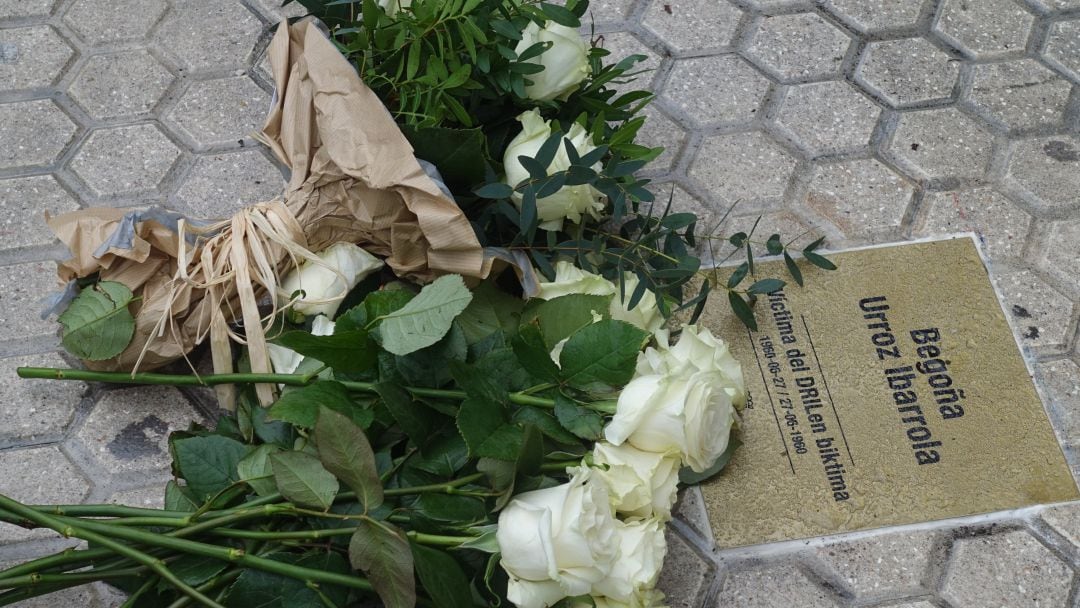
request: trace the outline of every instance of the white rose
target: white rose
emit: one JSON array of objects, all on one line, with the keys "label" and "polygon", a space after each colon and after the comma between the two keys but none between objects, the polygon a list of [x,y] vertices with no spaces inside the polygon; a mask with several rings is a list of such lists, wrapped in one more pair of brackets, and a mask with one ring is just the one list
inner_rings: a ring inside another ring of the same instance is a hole
[{"label": "white rose", "polygon": [[611,318],[630,323],[650,333],[658,331],[664,323],[664,319],[657,306],[655,296],[652,291],[647,289],[634,308],[630,310],[627,306],[638,283],[638,278],[632,273],[624,273],[624,297],[619,297],[619,286],[601,276],[582,270],[569,261],[560,261],[556,263],[556,276],[554,281],[539,283],[537,297],[546,300],[566,295],[575,294],[613,296],[609,312]]},{"label": "white rose", "polygon": [[[602,195],[589,184],[565,186],[552,195],[537,199],[536,206],[541,228],[552,231],[561,230],[565,219],[574,223],[580,223],[584,213],[596,219],[604,207]],[[518,160],[520,156],[534,158],[544,143],[551,135],[551,122],[544,120],[537,109],[523,112],[518,118],[524,128],[509,144],[504,154],[504,168],[507,184],[514,187],[531,176]],[[569,140],[580,155],[585,155],[595,149],[588,134],[580,124],[575,123],[564,137]],[[560,145],[552,161],[547,168],[549,174],[568,169],[571,163],[564,146]],[[516,191],[512,197],[516,205],[521,206],[522,195]],[[599,171],[601,163],[597,162],[593,168]]]},{"label": "white rose", "polygon": [[647,519],[626,523],[621,522],[617,525],[619,545],[618,555],[609,576],[593,587],[592,595],[602,596],[611,600],[630,604],[644,591],[653,589],[659,577],[667,550],[663,523],[656,519]]},{"label": "white rose", "polygon": [[617,446],[604,442],[598,442],[594,447],[593,453],[595,465],[607,465],[607,469],[597,466],[596,471],[607,483],[613,508],[620,514],[626,517],[657,518],[663,521],[671,520],[671,510],[677,498],[678,473],[681,464],[678,453],[668,454],[642,451],[627,443]]},{"label": "white rose", "polygon": [[700,371],[718,371],[731,380],[734,385],[730,391],[733,401],[737,405],[742,405],[745,400],[745,385],[740,363],[735,359],[726,343],[718,339],[706,328],[700,328],[694,325],[687,325],[682,328],[678,343],[668,351],[673,359],[690,364]]},{"label": "white rose", "polygon": [[570,482],[556,487],[524,493],[514,497],[499,516],[497,539],[502,555],[501,564],[509,576],[508,599],[520,608],[547,608],[565,597],[589,594],[593,586],[608,576],[619,548],[615,520],[603,482],[589,467],[576,468]]},{"label": "white rose", "polygon": [[285,302],[289,301],[295,292],[302,291],[302,296],[294,302],[292,309],[303,315],[323,314],[332,318],[348,292],[367,276],[382,268],[383,262],[355,244],[337,243],[317,254],[320,261],[304,260],[283,279],[280,289]]},{"label": "white rose", "polygon": [[730,431],[735,419],[734,401],[743,399],[741,370],[737,377],[728,375],[733,369],[719,351],[727,349],[723,342],[715,339],[707,330],[688,326],[684,330],[685,339],[695,341],[686,348],[666,348],[664,332],[660,334],[660,348],[649,348],[639,356],[635,377],[621,392],[614,417],[605,429],[605,438],[616,446],[626,442],[641,450],[663,453],[674,450],[680,453],[684,463],[696,472],[706,471],[727,448]]},{"label": "white rose", "polygon": [[550,43],[550,47],[539,56],[528,61],[544,66],[544,71],[526,76],[533,84],[526,84],[525,91],[528,98],[538,101],[550,101],[558,98],[565,100],[589,74],[591,69],[588,59],[588,45],[576,30],[550,21],[542,29],[537,23],[531,22],[522,33],[522,38],[515,48],[515,52],[519,55],[532,46],[538,43]]},{"label": "white rose", "polygon": [[410,7],[412,0],[377,0],[377,4],[381,7],[388,16],[394,16],[402,9]]},{"label": "white rose", "polygon": [[[271,362],[275,373],[282,374],[291,374],[295,372],[305,356],[285,347],[272,343],[267,345]],[[319,315],[313,320],[311,334],[317,336],[327,336],[332,335],[336,324],[325,316]]]},{"label": "white rose", "polygon": [[[593,597],[595,608],[667,608],[663,602],[664,598],[664,594],[658,590],[654,589],[646,589],[638,592],[628,601],[621,601],[610,598],[602,597]],[[585,608],[587,604],[575,604],[575,608]]]}]

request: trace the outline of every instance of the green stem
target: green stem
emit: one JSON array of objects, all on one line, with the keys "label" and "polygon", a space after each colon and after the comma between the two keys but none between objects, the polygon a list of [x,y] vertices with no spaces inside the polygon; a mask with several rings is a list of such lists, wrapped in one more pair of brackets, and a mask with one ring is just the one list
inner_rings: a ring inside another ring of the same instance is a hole
[{"label": "green stem", "polygon": [[[120,608],[134,608],[142,596],[150,591],[159,580],[156,576],[150,578],[133,593],[127,598]],[[183,596],[187,599],[191,599],[187,596]]]},{"label": "green stem", "polygon": [[[294,386],[305,386],[315,379],[308,374],[262,374],[250,373],[228,374],[215,374],[199,376],[150,373],[103,372],[87,370],[53,368],[19,367],[16,373],[22,378],[104,382],[119,384],[161,385],[178,386],[212,386],[224,384],[266,384],[273,383]],[[463,400],[468,396],[464,391],[405,387],[413,396]],[[554,400],[542,398],[520,392],[510,394],[509,399],[512,403],[554,409]],[[350,390],[368,393],[376,393],[374,382],[340,382]]]},{"label": "green stem", "polygon": [[437,535],[421,533],[413,531],[409,531],[405,534],[417,543],[435,546],[450,547],[457,547],[470,541],[476,540],[476,537],[461,537]]},{"label": "green stem", "polygon": [[0,588],[12,588],[47,584],[64,584],[71,583],[75,585],[88,583],[103,579],[133,577],[141,577],[146,575],[146,568],[141,566],[128,568],[108,570],[97,570],[84,572],[57,574],[32,574],[0,579]]},{"label": "green stem", "polygon": [[[202,592],[212,591],[227,585],[239,577],[244,570],[237,568],[221,573],[195,588]],[[170,604],[167,608],[182,608],[190,604],[190,598],[185,596],[178,599]]]},{"label": "green stem", "polygon": [[[107,533],[122,538],[121,531],[134,533],[138,537],[128,539],[140,541],[147,537],[159,536],[138,530],[45,515],[22,505],[6,496],[0,494],[0,507],[45,527],[55,530],[65,537],[76,537],[101,546],[147,567],[185,594],[206,606],[213,608],[223,608],[220,604],[207,597],[179,579],[165,566],[163,562],[129,546],[114,540]],[[106,530],[94,529],[99,526],[104,526]]]}]

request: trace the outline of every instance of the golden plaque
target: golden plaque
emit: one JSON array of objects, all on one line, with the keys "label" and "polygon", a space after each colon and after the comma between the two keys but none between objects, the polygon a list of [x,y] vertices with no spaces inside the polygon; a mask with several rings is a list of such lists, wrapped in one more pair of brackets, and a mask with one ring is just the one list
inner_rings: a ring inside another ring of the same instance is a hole
[{"label": "golden plaque", "polygon": [[[748,396],[737,433],[742,443],[723,474],[701,486],[717,547],[728,548],[957,517],[1075,499],[1080,495],[978,251],[970,237],[835,253],[831,257],[839,269],[825,272],[800,261],[807,287],[790,284],[774,293],[759,296],[755,308],[760,330],[752,333],[731,314],[725,297],[713,297],[700,322],[725,338],[743,367]],[[756,263],[757,275],[786,276],[782,260]]]}]

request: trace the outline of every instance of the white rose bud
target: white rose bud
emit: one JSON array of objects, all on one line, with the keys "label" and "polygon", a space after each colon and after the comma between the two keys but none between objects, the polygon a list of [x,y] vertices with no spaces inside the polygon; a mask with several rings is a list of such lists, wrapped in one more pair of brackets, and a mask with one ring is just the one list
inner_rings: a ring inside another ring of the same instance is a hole
[{"label": "white rose bud", "polygon": [[661,570],[667,550],[663,523],[656,519],[646,519],[617,525],[619,545],[618,555],[609,576],[594,586],[591,594],[604,597],[611,601],[632,604],[637,599],[641,598],[642,592],[650,590],[655,586]]},{"label": "white rose bud", "polygon": [[[561,230],[565,219],[574,223],[580,223],[584,214],[597,219],[604,206],[602,195],[589,184],[565,186],[552,195],[537,199],[536,206],[541,228],[551,231]],[[522,155],[533,159],[552,133],[550,121],[545,121],[537,110],[530,110],[519,115],[518,119],[522,124],[523,130],[510,142],[504,154],[504,168],[507,184],[514,187],[531,176],[518,159]],[[575,123],[564,137],[569,140],[580,155],[585,155],[595,149],[588,134],[580,124]],[[560,145],[552,161],[547,168],[548,174],[568,169],[571,164],[564,146]],[[515,192],[511,197],[520,209],[523,197],[521,193]],[[594,170],[600,170],[601,162],[593,164]]]},{"label": "white rose bud", "polygon": [[619,297],[620,290],[618,285],[598,275],[584,271],[568,261],[560,261],[556,263],[556,276],[554,282],[539,282],[537,298],[547,300],[566,295],[575,294],[614,296],[609,311],[611,318],[627,322],[652,334],[662,327],[664,319],[657,306],[656,298],[651,290],[647,290],[632,310],[627,307],[638,284],[638,277],[632,273],[624,273],[624,298]]},{"label": "white rose bud", "polygon": [[604,442],[598,442],[594,447],[593,453],[595,465],[608,465],[607,468],[597,466],[596,471],[607,483],[613,508],[624,517],[656,518],[665,521],[671,520],[671,510],[677,498],[678,473],[681,464],[678,453],[668,454],[642,451],[627,443],[617,446]]},{"label": "white rose bud", "polygon": [[588,467],[576,468],[570,482],[556,487],[524,493],[514,497],[500,514],[496,536],[502,555],[501,565],[509,575],[508,599],[520,608],[547,608],[563,598],[588,594],[594,585],[608,577],[618,550],[617,525],[603,481]]},{"label": "white rose bud", "polygon": [[[641,450],[662,453],[679,451],[685,464],[698,473],[707,470],[727,448],[730,431],[736,416],[733,403],[744,398],[741,369],[736,376],[729,375],[735,370],[725,358],[726,345],[715,338],[706,330],[687,325],[684,329],[684,339],[693,341],[689,347],[666,348],[663,331],[660,336],[660,349],[649,348],[639,356],[635,378],[621,391],[614,417],[605,429],[605,438],[616,446],[626,442]],[[687,358],[692,353],[695,359]]]},{"label": "white rose bud", "polygon": [[[274,372],[280,374],[291,374],[295,372],[305,357],[291,349],[275,344],[269,343],[267,347]],[[336,324],[325,316],[319,315],[312,321],[312,335],[319,336],[327,336],[332,335]]]},{"label": "white rose bud", "polygon": [[557,98],[565,100],[589,74],[591,69],[588,59],[588,45],[576,30],[550,21],[542,28],[532,21],[522,33],[522,38],[515,48],[515,52],[519,55],[532,46],[542,42],[552,45],[538,57],[528,61],[544,66],[544,71],[526,76],[533,84],[526,84],[525,91],[528,98],[538,101],[551,101]]},{"label": "white rose bud", "polygon": [[288,302],[297,291],[303,291],[302,297],[296,300],[292,307],[294,311],[304,315],[322,314],[332,318],[348,292],[369,275],[382,268],[383,262],[355,244],[345,243],[337,243],[317,254],[321,264],[310,260],[301,261],[298,267],[291,272],[283,279],[280,289],[284,298],[283,303]]}]

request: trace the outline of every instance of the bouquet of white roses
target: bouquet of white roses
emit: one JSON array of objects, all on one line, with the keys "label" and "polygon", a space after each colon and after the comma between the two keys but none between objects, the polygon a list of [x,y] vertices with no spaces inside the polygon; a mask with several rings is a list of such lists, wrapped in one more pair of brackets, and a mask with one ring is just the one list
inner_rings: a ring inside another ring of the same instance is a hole
[{"label": "bouquet of white roses", "polygon": [[[128,606],[351,606],[376,596],[392,608],[421,604],[452,608],[510,603],[520,606],[662,606],[655,584],[666,552],[664,533],[680,483],[697,483],[721,471],[737,443],[730,435],[745,395],[740,368],[723,342],[695,322],[712,284],[725,291],[738,317],[753,327],[753,297],[784,286],[781,280],[755,277],[753,245],[786,258],[791,275],[801,284],[802,272],[776,234],[759,243],[752,234],[704,235],[704,244],[729,243],[748,257],[724,282],[706,281],[693,297],[683,291],[700,272],[698,218],[657,204],[636,172],[660,151],[634,143],[648,92],[619,92],[637,58],[604,65],[605,53],[575,33],[588,4],[498,0],[306,1],[302,2],[330,26],[333,40],[388,109],[435,181],[420,189],[473,228],[476,252],[442,248],[448,258],[464,264],[483,248],[483,265],[463,278],[440,263],[409,267],[413,240],[367,235],[364,210],[326,223],[355,238],[323,238],[325,247],[296,256],[283,239],[265,243],[263,306],[223,328],[241,347],[215,344],[214,357],[240,372],[205,376],[22,368],[23,377],[240,388],[235,412],[224,414],[212,429],[197,426],[169,437],[174,475],[161,510],[105,505],[24,505],[0,495],[0,520],[86,539],[91,547],[40,558],[0,573],[0,605],[100,579],[131,593]],[[132,290],[87,272],[64,316],[65,344],[105,359],[133,346]],[[396,200],[347,175],[333,191],[352,188],[386,206]],[[206,284],[207,301],[230,310],[217,291],[230,270]],[[265,347],[244,338],[255,324],[270,341]],[[813,251],[820,241],[803,251],[814,266],[831,265]],[[285,33],[280,48],[287,53],[300,43]],[[315,28],[306,28],[303,43],[317,48]],[[681,309],[694,309],[685,325],[673,320]],[[306,71],[296,67],[280,80],[298,79]],[[422,232],[438,251],[437,230]],[[418,225],[438,223],[420,213]],[[295,193],[312,186],[299,179]]]}]

